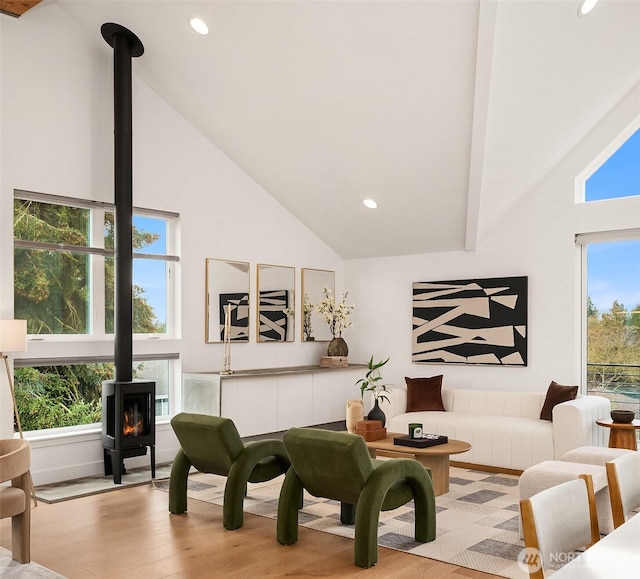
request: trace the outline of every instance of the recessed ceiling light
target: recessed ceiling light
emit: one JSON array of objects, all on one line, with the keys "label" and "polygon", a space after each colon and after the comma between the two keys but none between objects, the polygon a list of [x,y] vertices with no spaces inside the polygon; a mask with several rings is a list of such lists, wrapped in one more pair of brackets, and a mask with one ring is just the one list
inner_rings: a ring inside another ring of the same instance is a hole
[{"label": "recessed ceiling light", "polygon": [[363,202],[363,204],[367,207],[371,209],[373,209],[377,208],[377,203],[372,199],[364,199]]},{"label": "recessed ceiling light", "polygon": [[598,1],[599,0],[582,0],[578,10],[578,14],[581,16],[588,14],[595,6]]},{"label": "recessed ceiling light", "polygon": [[209,31],[208,27],[204,21],[199,18],[192,18],[190,21],[192,28],[198,33],[202,35],[207,35]]}]

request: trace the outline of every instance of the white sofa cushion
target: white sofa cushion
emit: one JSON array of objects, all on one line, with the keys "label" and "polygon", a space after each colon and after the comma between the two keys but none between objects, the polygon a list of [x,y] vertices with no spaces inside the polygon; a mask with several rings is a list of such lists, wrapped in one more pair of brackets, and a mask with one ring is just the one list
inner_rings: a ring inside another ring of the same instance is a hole
[{"label": "white sofa cushion", "polygon": [[446,410],[450,412],[479,415],[504,416],[520,417],[534,419],[539,419],[541,409],[545,398],[545,394],[524,392],[492,391],[484,390],[445,390],[443,394],[443,401]]},{"label": "white sofa cushion", "polygon": [[470,443],[472,448],[467,452],[456,455],[455,460],[468,463],[497,466],[511,469],[522,470],[535,463],[553,459],[553,431],[551,423],[537,419],[507,416],[475,415],[470,413],[440,412],[417,412],[407,413],[391,418],[386,426],[389,432],[407,433],[409,422],[423,423],[425,432],[443,435]]}]

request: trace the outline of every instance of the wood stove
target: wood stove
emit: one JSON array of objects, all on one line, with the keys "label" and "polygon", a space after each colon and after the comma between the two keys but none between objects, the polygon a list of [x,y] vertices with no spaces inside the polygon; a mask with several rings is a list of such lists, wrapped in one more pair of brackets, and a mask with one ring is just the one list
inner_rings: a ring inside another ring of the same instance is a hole
[{"label": "wood stove", "polygon": [[121,478],[124,471],[124,458],[146,455],[148,446],[150,450],[151,474],[155,479],[155,382],[137,381],[126,382],[106,381],[102,383],[102,444],[104,452],[105,475],[113,475],[115,484],[121,484]]}]

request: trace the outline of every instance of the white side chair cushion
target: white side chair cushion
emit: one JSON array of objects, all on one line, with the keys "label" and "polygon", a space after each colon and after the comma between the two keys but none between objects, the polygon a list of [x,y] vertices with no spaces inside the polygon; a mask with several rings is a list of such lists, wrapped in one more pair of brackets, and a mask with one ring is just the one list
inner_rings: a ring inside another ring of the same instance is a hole
[{"label": "white side chair cushion", "polygon": [[[630,454],[619,457],[607,464],[607,472],[609,479],[609,484],[612,485],[610,492],[612,499],[612,507],[614,511],[614,522],[615,520],[615,508],[616,494],[615,485],[617,484],[622,509],[620,522],[617,526],[626,519],[626,516],[632,511],[640,507],[640,453],[636,451],[630,451]],[[618,480],[610,480],[613,478]]]},{"label": "white side chair cushion", "polygon": [[544,461],[523,471],[519,481],[520,498],[528,498],[546,489],[577,478],[582,474],[588,474],[592,476],[594,489],[596,493],[601,490],[607,488],[607,479],[605,466],[557,461]]},{"label": "white side chair cushion", "polygon": [[560,460],[563,462],[570,462],[603,466],[607,463],[617,458],[635,452],[631,450],[611,448],[595,446],[583,446],[572,450],[563,455]]},{"label": "white side chair cushion", "polygon": [[[577,478],[582,474],[591,474],[596,498],[596,505],[601,533],[609,534],[614,528],[605,466],[558,461],[544,461],[525,470],[519,480],[519,495],[520,499],[528,498],[546,489]],[[520,527],[520,536],[522,539],[522,531]]]},{"label": "white side chair cushion", "polygon": [[535,495],[529,499],[531,502],[540,550],[543,561],[543,568],[549,568],[550,564],[551,554],[570,553],[579,548],[585,547],[591,544],[591,525],[587,487],[584,479],[576,479],[550,488]]}]

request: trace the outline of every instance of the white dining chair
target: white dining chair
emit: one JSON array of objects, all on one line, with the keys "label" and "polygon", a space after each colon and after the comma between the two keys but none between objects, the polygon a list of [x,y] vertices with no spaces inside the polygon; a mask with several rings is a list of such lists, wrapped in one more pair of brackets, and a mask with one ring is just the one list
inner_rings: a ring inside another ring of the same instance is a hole
[{"label": "white dining chair", "polygon": [[575,550],[584,547],[589,547],[600,539],[592,479],[590,475],[580,475],[580,478],[566,482],[544,490],[529,498],[520,500],[520,507],[525,545],[528,551],[526,561],[531,579],[545,579],[545,569],[549,569],[554,558],[560,561],[569,559]]},{"label": "white dining chair", "polygon": [[618,527],[624,523],[630,512],[640,507],[640,452],[631,452],[606,463],[606,468],[612,513],[614,528]]}]

